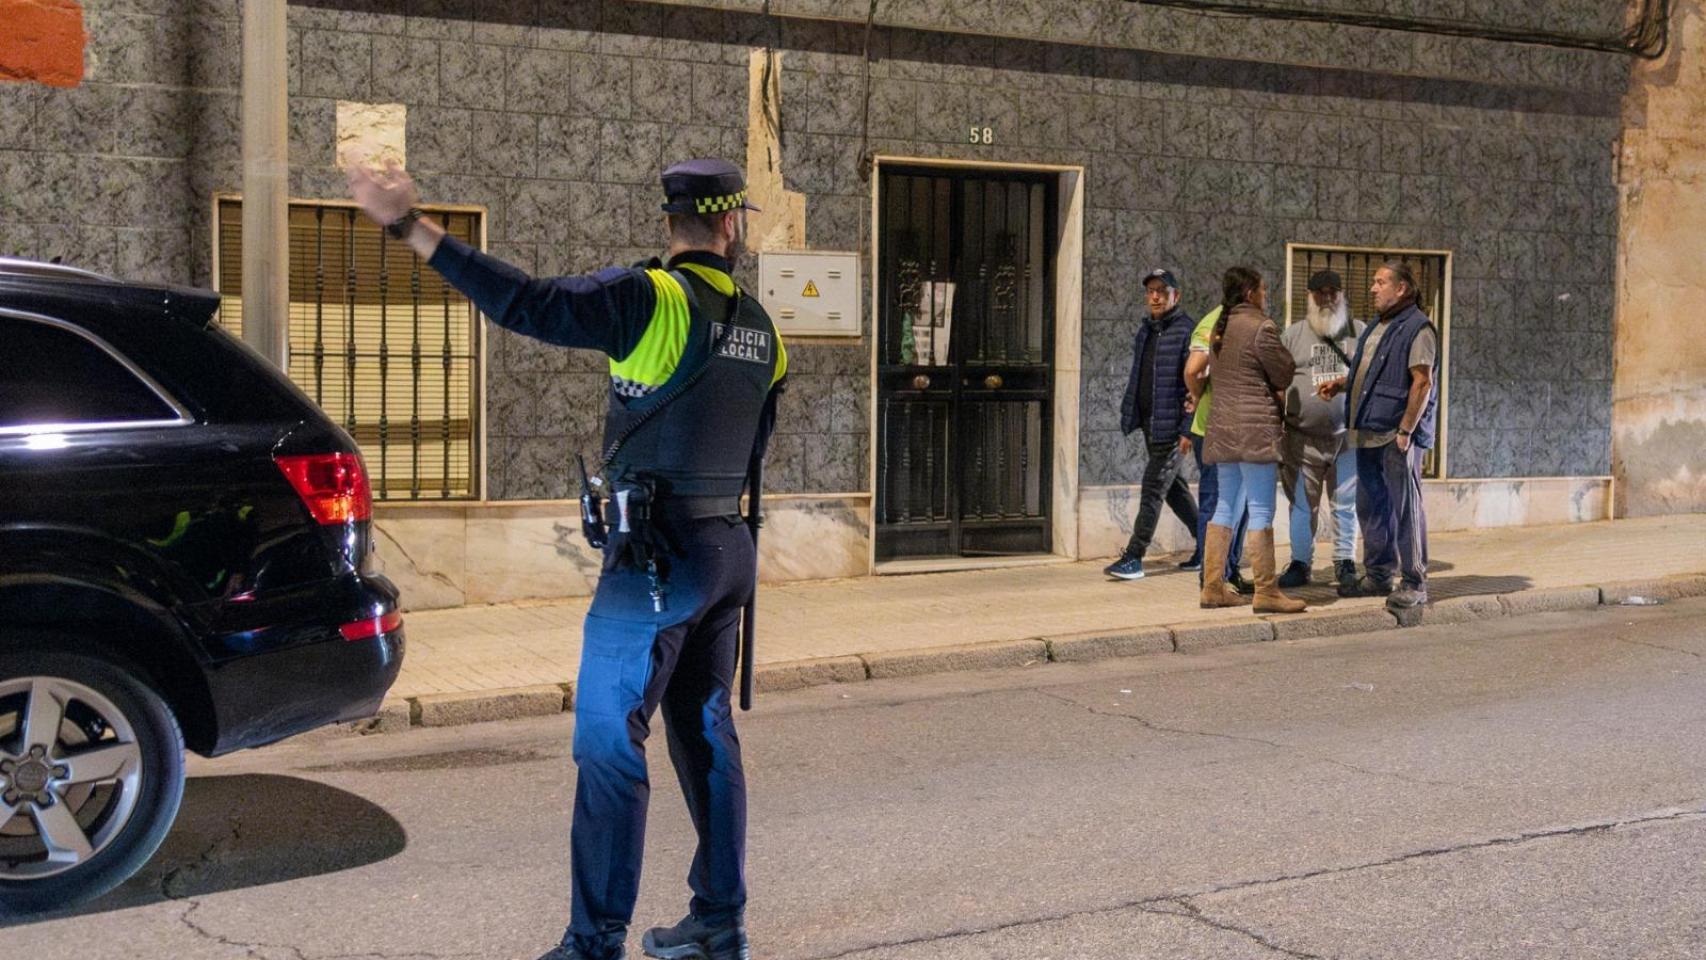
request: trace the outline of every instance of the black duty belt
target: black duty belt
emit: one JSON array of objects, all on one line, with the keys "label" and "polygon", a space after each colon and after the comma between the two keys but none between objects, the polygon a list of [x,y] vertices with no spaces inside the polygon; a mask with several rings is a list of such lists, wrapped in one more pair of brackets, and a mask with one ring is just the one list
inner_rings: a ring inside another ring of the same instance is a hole
[{"label": "black duty belt", "polygon": [[701,496],[673,498],[665,500],[662,506],[665,511],[670,511],[695,519],[711,517],[739,516],[741,511],[740,498],[736,496]]},{"label": "black duty belt", "polygon": [[[652,515],[691,519],[699,519],[715,517],[740,516],[741,502],[739,496],[700,496],[696,497],[664,497],[651,507]],[[604,503],[605,520],[613,531],[619,528],[620,521],[616,501],[612,499]]]}]

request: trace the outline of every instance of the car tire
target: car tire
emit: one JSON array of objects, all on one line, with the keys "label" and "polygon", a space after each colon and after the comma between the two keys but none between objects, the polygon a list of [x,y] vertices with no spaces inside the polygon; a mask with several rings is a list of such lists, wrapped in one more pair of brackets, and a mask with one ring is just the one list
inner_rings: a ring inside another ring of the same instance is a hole
[{"label": "car tire", "polygon": [[[0,859],[0,918],[73,907],[111,890],[138,871],[158,849],[174,822],[184,793],[184,743],[178,721],[161,697],[135,674],[108,660],[77,653],[27,650],[0,654],[0,760],[9,756],[14,779],[0,775],[0,813],[5,812],[7,791],[17,800],[24,775],[31,785],[39,781],[43,762],[20,774],[19,762],[28,759],[28,740],[40,742],[41,734],[30,734],[18,705],[38,700],[59,704],[61,719],[52,733],[64,765],[47,768],[67,777],[44,790],[63,789],[37,807],[34,800],[19,800],[0,840],[15,842],[7,859]],[[52,845],[43,840],[42,817],[57,804],[75,820],[91,820],[76,833],[88,850],[52,856]],[[71,783],[86,770],[102,765],[91,751],[122,757],[122,774],[97,782]],[[32,843],[42,849],[38,862],[16,857],[16,851]],[[88,731],[104,729],[93,743],[88,742]],[[72,809],[78,795],[87,809]]]}]

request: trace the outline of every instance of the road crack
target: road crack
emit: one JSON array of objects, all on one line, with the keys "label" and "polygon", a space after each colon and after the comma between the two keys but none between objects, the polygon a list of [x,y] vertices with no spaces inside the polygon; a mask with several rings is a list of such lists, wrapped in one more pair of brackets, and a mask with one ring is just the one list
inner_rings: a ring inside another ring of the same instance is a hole
[{"label": "road crack", "polygon": [[201,897],[188,895],[176,887],[187,874],[212,866],[223,853],[242,839],[242,826],[239,818],[233,817],[228,820],[228,829],[226,833],[214,839],[194,861],[179,866],[170,871],[161,879],[160,892],[165,900],[187,904],[184,910],[179,916],[179,922],[199,938],[227,947],[244,951],[245,956],[259,960],[276,960],[278,953],[260,951],[285,951],[294,960],[308,960],[300,950],[292,946],[257,942],[238,941],[213,932],[193,918],[203,905]]},{"label": "road crack", "polygon": [[1539,841],[1606,833],[1629,827],[1706,818],[1706,801],[1699,801],[1693,806],[1667,809],[1633,817],[1611,818],[1563,827],[1539,829],[1440,847],[1423,849],[1363,863],[1279,875],[1142,898],[1089,909],[1074,910],[971,929],[958,929],[931,935],[874,943],[832,953],[814,956],[808,960],[840,960],[875,951],[982,936],[1080,918],[1105,916],[1133,910],[1160,915],[1182,917],[1245,936],[1274,952],[1304,960],[1329,960],[1323,956],[1280,946],[1257,933],[1207,915],[1193,902],[1204,897],[1247,891],[1275,885],[1310,881],[1480,850],[1519,846]]},{"label": "road crack", "polygon": [[1044,690],[1032,690],[1036,694],[1081,709],[1098,716],[1131,721],[1150,731],[1250,743],[1285,750],[1293,749],[1289,745],[1259,738],[1169,726],[1156,723],[1138,715],[1102,710],[1074,699]]},{"label": "road crack", "polygon": [[1430,780],[1387,771],[1376,770],[1313,752],[1291,744],[1259,738],[1163,725],[1134,714],[1102,710],[1069,697],[1043,690],[1032,690],[1038,695],[1079,708],[1098,716],[1131,721],[1150,731],[1233,741],[1261,745],[1280,750],[1294,752],[1313,759],[1372,777],[1397,780],[1408,784],[1445,787],[1456,786],[1451,782]]},{"label": "road crack", "polygon": [[237,940],[215,933],[193,918],[203,905],[203,897],[186,895],[180,885],[185,876],[214,865],[223,853],[242,840],[242,826],[240,820],[234,817],[228,821],[228,831],[217,837],[193,860],[175,867],[162,876],[159,893],[167,901],[186,904],[186,908],[178,919],[188,929],[200,938],[219,945],[243,951],[245,956],[254,960],[278,960],[281,956],[293,960],[471,960],[485,955],[477,953],[439,954],[419,951],[399,953],[373,952],[346,954],[311,955],[292,945]]},{"label": "road crack", "polygon": [[1693,657],[1699,659],[1706,659],[1706,655],[1696,651],[1676,648],[1657,643],[1621,637],[1616,637],[1618,641],[1625,643]]},{"label": "road crack", "polygon": [[[1282,946],[1265,935],[1258,932],[1209,915],[1187,897],[1138,907],[1139,911],[1157,915],[1183,918],[1219,930],[1241,936],[1272,952],[1299,960],[1330,960],[1325,955],[1306,952]],[[1161,909],[1164,904],[1176,904],[1180,910]]]}]

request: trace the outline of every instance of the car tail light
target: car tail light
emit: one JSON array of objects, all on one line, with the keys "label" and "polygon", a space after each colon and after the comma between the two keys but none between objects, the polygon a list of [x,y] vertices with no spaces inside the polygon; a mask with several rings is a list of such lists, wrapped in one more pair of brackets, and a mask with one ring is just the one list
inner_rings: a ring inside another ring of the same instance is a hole
[{"label": "car tail light", "polygon": [[277,457],[275,461],[318,523],[328,525],[370,520],[372,509],[371,487],[363,464],[358,454],[341,452]]},{"label": "car tail light", "polygon": [[402,616],[400,612],[394,611],[382,615],[346,623],[338,627],[345,641],[358,641],[393,632],[402,627]]}]

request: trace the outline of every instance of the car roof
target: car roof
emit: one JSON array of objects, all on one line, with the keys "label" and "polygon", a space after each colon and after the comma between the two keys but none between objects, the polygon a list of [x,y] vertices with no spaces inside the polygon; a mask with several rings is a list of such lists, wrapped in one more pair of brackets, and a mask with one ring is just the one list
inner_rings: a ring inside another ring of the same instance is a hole
[{"label": "car roof", "polygon": [[25,259],[0,257],[0,309],[11,307],[19,310],[46,309],[75,314],[65,319],[103,324],[126,322],[126,318],[152,319],[163,315],[204,327],[212,321],[220,302],[219,294],[201,289],[169,285],[128,282],[67,265]]}]

